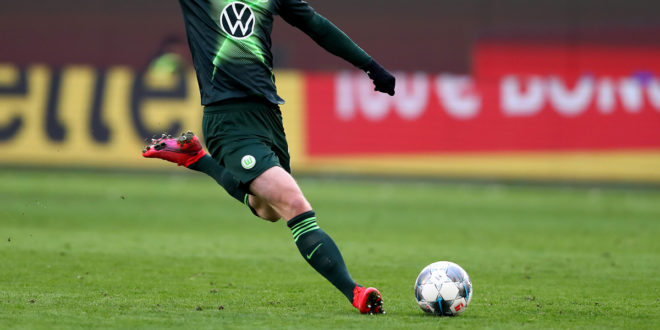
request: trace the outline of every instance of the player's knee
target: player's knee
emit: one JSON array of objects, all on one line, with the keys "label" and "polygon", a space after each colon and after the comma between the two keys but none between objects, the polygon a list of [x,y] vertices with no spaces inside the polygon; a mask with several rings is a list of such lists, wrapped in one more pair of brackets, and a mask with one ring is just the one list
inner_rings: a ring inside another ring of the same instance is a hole
[{"label": "player's knee", "polygon": [[311,210],[311,206],[302,194],[297,194],[287,199],[287,208],[289,209],[289,213],[294,215],[294,216]]}]

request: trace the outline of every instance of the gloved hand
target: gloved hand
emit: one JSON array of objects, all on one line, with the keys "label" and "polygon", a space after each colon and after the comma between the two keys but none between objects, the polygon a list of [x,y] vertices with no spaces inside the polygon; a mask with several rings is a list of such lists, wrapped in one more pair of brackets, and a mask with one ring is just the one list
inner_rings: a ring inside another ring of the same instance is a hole
[{"label": "gloved hand", "polygon": [[365,71],[373,82],[375,86],[374,90],[379,92],[386,93],[392,96],[395,94],[395,77],[386,70],[378,63],[373,59],[368,63],[360,68]]}]

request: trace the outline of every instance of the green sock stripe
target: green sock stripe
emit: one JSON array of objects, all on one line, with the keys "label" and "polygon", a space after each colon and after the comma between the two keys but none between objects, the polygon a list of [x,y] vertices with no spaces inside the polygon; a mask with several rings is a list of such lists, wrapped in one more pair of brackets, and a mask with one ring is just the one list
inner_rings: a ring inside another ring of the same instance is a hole
[{"label": "green sock stripe", "polygon": [[310,223],[310,224],[306,226],[301,228],[295,232],[293,234],[294,239],[295,239],[301,235],[309,229],[314,227],[318,227],[318,225],[314,222],[315,223]]},{"label": "green sock stripe", "polygon": [[249,206],[249,194],[245,194],[243,203],[247,206]]},{"label": "green sock stripe", "polygon": [[305,234],[311,231],[315,230],[320,229],[316,222],[316,217],[311,217],[301,221],[295,225],[291,228],[293,237],[296,243],[300,237]]},{"label": "green sock stripe", "polygon": [[306,226],[302,227],[298,229],[292,233],[294,237],[300,236],[301,235],[303,231],[305,231],[310,228],[318,225],[314,222],[312,223],[310,223]]},{"label": "green sock stripe", "polygon": [[293,227],[292,230],[294,230],[299,227],[308,223],[312,222],[316,220],[316,217],[311,217],[306,219],[305,219],[300,222]]},{"label": "green sock stripe", "polygon": [[297,224],[292,228],[291,229],[293,234],[295,235],[297,231],[298,231],[302,228],[312,223],[315,223],[316,219],[316,217],[312,217],[302,221]]},{"label": "green sock stripe", "polygon": [[300,237],[305,234],[311,231],[317,230],[321,228],[317,225],[315,223],[313,226],[306,229],[298,235],[296,236],[294,236],[294,242],[297,242]]}]

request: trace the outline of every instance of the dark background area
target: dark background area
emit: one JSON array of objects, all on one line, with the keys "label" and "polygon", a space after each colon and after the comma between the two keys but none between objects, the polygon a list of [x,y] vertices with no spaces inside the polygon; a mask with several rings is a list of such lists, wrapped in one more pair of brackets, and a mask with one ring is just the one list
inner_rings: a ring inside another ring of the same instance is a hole
[{"label": "dark background area", "polygon": [[[660,0],[431,0],[404,1],[382,0],[344,0],[322,1],[310,1],[312,6],[342,29],[363,48],[392,70],[468,73],[471,68],[471,54],[474,44],[481,40],[523,40],[529,42],[542,42],[656,45],[660,44]],[[160,44],[169,37],[186,40],[178,1],[152,0],[119,1],[103,0],[0,0],[0,62],[22,64],[45,63],[55,67],[70,64],[88,64],[100,67],[127,65],[138,69],[144,67],[158,50]],[[273,50],[276,67],[315,70],[331,70],[347,68],[347,64],[321,50],[304,34],[277,18],[273,34]]]}]

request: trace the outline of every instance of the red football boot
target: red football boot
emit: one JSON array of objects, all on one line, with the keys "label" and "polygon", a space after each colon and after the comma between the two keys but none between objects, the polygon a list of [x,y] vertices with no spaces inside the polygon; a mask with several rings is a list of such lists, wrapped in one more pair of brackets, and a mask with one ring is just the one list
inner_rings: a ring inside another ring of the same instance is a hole
[{"label": "red football boot", "polygon": [[376,289],[372,287],[366,288],[356,285],[354,292],[353,306],[357,308],[362,314],[383,314],[385,313],[382,306],[383,302],[380,292]]},{"label": "red football boot", "polygon": [[150,145],[146,146],[142,153],[143,157],[150,158],[158,158],[173,162],[181,166],[185,166],[187,167],[195,162],[205,155],[205,151],[203,149],[199,140],[191,131],[187,131],[177,138],[163,134],[159,139],[152,139],[152,143]]}]

